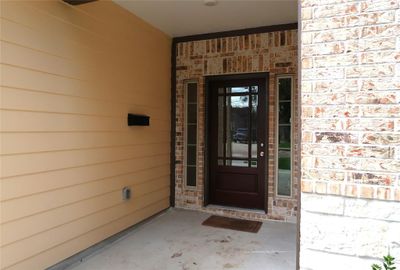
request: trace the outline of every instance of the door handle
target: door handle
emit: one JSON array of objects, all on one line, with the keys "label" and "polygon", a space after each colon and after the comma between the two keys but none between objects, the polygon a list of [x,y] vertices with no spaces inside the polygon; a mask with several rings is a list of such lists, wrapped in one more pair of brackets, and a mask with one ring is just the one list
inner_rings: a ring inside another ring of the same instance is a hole
[{"label": "door handle", "polygon": [[260,154],[261,157],[265,156],[264,155],[264,151],[261,151]]}]

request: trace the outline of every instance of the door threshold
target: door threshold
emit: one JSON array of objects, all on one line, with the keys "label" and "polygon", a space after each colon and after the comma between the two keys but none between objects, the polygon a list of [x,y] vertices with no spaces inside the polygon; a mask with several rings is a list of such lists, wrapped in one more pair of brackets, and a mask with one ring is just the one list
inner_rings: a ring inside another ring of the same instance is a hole
[{"label": "door threshold", "polygon": [[266,214],[264,210],[256,209],[243,208],[230,206],[226,206],[210,204],[204,207],[207,211],[207,209],[214,210],[229,210],[233,211],[251,213],[262,214]]}]

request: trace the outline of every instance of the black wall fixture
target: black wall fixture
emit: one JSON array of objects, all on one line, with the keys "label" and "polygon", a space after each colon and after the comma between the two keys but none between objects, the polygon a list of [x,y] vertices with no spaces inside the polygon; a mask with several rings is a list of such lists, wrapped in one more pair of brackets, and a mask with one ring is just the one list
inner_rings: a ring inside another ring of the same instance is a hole
[{"label": "black wall fixture", "polygon": [[65,2],[71,5],[78,5],[87,3],[92,2],[97,0],[62,0]]},{"label": "black wall fixture", "polygon": [[150,117],[145,115],[128,114],[128,126],[149,126],[150,122]]}]

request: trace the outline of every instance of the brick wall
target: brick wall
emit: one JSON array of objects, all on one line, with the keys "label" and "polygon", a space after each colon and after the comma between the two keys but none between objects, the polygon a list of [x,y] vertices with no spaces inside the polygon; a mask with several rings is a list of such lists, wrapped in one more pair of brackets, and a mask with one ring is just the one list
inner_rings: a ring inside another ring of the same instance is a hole
[{"label": "brick wall", "polygon": [[[301,162],[302,166],[301,181],[301,252],[300,261],[301,269],[337,269],[341,266],[349,265],[341,269],[362,269],[369,264],[368,258],[382,257],[389,246],[400,259],[400,216],[400,116],[400,21],[399,0],[367,0],[361,1],[339,0],[301,0],[301,80],[302,139]],[[311,259],[317,257],[329,262],[330,266],[324,267]]]},{"label": "brick wall", "polygon": [[[187,42],[177,44],[176,59],[177,66],[176,79],[176,143],[175,147],[176,153],[176,207],[197,209],[224,215],[255,219],[273,219],[295,221],[297,209],[297,185],[299,177],[299,172],[294,170],[293,189],[293,198],[275,197],[275,140],[276,98],[275,94],[276,88],[276,75],[293,74],[297,86],[297,30],[274,32]],[[204,76],[211,75],[250,73],[256,72],[270,72],[269,91],[269,123],[270,127],[268,152],[269,160],[269,174],[265,180],[267,188],[266,192],[268,197],[268,214],[259,212],[243,211],[220,208],[203,208],[204,186],[204,112]],[[186,80],[195,80],[199,82],[198,147],[197,155],[198,163],[197,187],[186,187],[183,177],[184,125],[184,85]],[[295,96],[293,103],[297,105],[298,101]],[[294,116],[295,126],[299,118]],[[295,160],[295,167],[298,167],[298,160]],[[300,154],[295,150],[295,157]]]}]

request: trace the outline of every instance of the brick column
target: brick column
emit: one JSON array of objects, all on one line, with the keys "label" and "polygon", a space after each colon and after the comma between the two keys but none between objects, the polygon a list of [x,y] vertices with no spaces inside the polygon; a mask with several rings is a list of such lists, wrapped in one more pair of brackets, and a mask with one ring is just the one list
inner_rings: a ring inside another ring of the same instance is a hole
[{"label": "brick column", "polygon": [[300,249],[300,269],[370,269],[370,264],[387,253],[389,247],[392,254],[400,260],[400,78],[400,0],[367,0],[363,1],[337,0],[301,0],[301,64],[302,150]]}]

